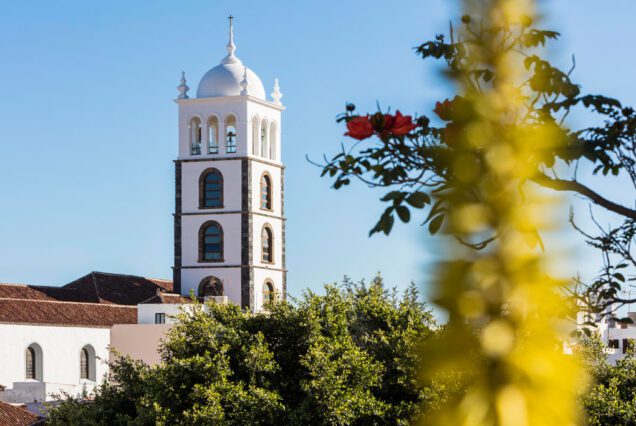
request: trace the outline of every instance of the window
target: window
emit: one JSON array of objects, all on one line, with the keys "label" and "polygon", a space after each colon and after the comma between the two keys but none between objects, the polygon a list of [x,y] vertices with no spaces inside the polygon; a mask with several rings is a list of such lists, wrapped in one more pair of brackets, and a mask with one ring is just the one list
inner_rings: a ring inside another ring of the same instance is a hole
[{"label": "window", "polygon": [[254,117],[252,121],[252,152],[255,156],[259,154],[259,121],[258,117]]},{"label": "window", "polygon": [[89,357],[88,352],[86,348],[81,349],[80,360],[80,378],[83,379],[88,379],[89,374],[89,370],[88,357]]},{"label": "window", "polygon": [[25,378],[33,380],[42,380],[42,351],[39,345],[35,343],[33,343],[26,348],[25,353]]},{"label": "window", "polygon": [[32,347],[28,347],[26,351],[26,379],[35,379],[36,373],[36,366],[35,364],[36,360],[36,356],[35,351]]},{"label": "window", "polygon": [[80,379],[84,379],[94,381],[96,380],[95,367],[96,359],[95,352],[92,346],[86,345],[81,349],[80,354]]},{"label": "window", "polygon": [[223,178],[221,172],[216,169],[207,169],[202,174],[199,181],[199,208],[219,208],[223,207]]},{"label": "window", "polygon": [[634,345],[634,339],[623,339],[623,352],[624,354],[633,349]]},{"label": "window", "polygon": [[200,297],[219,296],[223,296],[223,284],[218,278],[214,277],[206,277],[200,282],[198,293]]},{"label": "window", "polygon": [[201,123],[201,118],[195,117],[190,120],[189,126],[191,155],[200,155],[201,153],[202,130]]},{"label": "window", "polygon": [[270,177],[266,174],[264,174],[261,179],[260,186],[261,184],[261,196],[260,205],[261,209],[272,210],[272,194],[271,181]]},{"label": "window", "polygon": [[155,324],[164,324],[165,322],[165,313],[155,313]]},{"label": "window", "polygon": [[218,119],[213,116],[208,119],[208,154],[219,154],[218,137]]},{"label": "window", "polygon": [[237,135],[236,130],[236,119],[233,115],[226,118],[226,151],[228,153],[236,153],[237,148],[236,139]]},{"label": "window", "polygon": [[273,283],[269,281],[266,281],[263,286],[263,306],[267,307],[268,304],[270,304],[275,301],[275,296]]},{"label": "window", "polygon": [[263,227],[262,234],[262,261],[268,263],[273,263],[273,234],[270,228],[267,225]]},{"label": "window", "polygon": [[219,262],[223,261],[223,231],[220,225],[216,222],[206,222],[201,228],[199,237],[200,241],[200,257],[199,261],[206,262]]},{"label": "window", "polygon": [[267,137],[267,122],[263,119],[261,123],[260,140],[260,152],[261,156],[267,158],[268,154]]},{"label": "window", "polygon": [[608,343],[608,347],[614,349],[619,349],[619,339],[610,339]]},{"label": "window", "polygon": [[275,160],[276,158],[276,132],[277,134],[276,124],[273,122],[270,127],[269,151],[269,158]]}]

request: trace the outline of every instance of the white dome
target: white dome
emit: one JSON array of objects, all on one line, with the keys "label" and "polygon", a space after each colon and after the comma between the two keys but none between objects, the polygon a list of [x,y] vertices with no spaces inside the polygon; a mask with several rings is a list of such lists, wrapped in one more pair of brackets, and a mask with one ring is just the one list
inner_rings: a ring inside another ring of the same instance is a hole
[{"label": "white dome", "polygon": [[[244,73],[244,67],[238,58],[233,58],[236,60],[231,62],[225,60],[220,64],[209,70],[202,78],[198,86],[197,93],[197,98],[217,97],[228,96],[239,96],[242,90],[241,83]],[[265,100],[265,92],[264,87],[259,77],[251,69],[245,69],[247,76],[247,90],[249,95]]]}]

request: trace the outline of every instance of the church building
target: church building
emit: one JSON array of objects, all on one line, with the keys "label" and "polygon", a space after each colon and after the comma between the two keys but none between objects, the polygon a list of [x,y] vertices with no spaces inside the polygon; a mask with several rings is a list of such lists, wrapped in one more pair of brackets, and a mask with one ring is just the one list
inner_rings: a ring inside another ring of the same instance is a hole
[{"label": "church building", "polygon": [[92,272],[66,285],[49,287],[20,284],[0,284],[0,404],[20,404],[39,415],[42,404],[61,392],[78,395],[84,390],[90,392],[108,373],[107,361],[115,356],[111,348],[151,364],[159,361],[157,346],[174,321],[173,316],[188,306],[191,294],[206,302],[239,304],[245,311],[256,313],[266,310],[268,303],[286,295],[284,192],[284,168],[281,158],[281,136],[282,96],[276,79],[269,98],[259,77],[236,56],[232,17],[230,19],[227,54],[201,78],[195,96],[191,97],[184,72],[178,89],[178,152],[175,162],[174,261],[172,281],[119,274]]}]

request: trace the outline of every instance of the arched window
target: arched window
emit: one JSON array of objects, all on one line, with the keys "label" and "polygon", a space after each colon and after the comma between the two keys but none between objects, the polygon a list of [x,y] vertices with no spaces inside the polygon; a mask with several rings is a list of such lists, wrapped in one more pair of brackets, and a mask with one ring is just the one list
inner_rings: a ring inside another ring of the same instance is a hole
[{"label": "arched window", "polygon": [[223,296],[223,285],[221,281],[215,277],[206,277],[201,281],[199,286],[198,293],[199,297],[219,296]]},{"label": "arched window", "polygon": [[201,175],[199,182],[199,208],[219,208],[223,207],[223,177],[220,171],[216,169],[206,169]]},{"label": "arched window", "polygon": [[35,343],[33,343],[26,348],[25,353],[25,378],[33,380],[42,380],[42,351],[39,345]]},{"label": "arched window", "polygon": [[219,125],[217,117],[211,116],[208,120],[208,154],[219,154],[218,133]]},{"label": "arched window", "polygon": [[228,153],[236,153],[237,147],[236,140],[237,136],[236,129],[236,119],[233,115],[229,115],[231,116],[226,117],[225,125],[226,151]]},{"label": "arched window", "polygon": [[189,125],[190,143],[191,155],[200,155],[201,153],[202,129],[201,124],[201,119],[197,117],[193,117],[190,121]]},{"label": "arched window", "polygon": [[258,117],[254,117],[252,120],[252,154],[257,155],[259,155],[259,121]]},{"label": "arched window", "polygon": [[262,262],[269,263],[273,263],[273,234],[271,229],[267,224],[263,228],[261,237],[262,239],[261,243],[262,251]]},{"label": "arched window", "polygon": [[80,354],[80,379],[95,381],[96,380],[95,367],[96,359],[95,352],[92,346],[86,345],[81,349]]},{"label": "arched window", "polygon": [[265,282],[263,286],[262,293],[263,306],[267,307],[267,305],[272,303],[275,302],[275,293],[274,286],[272,282],[268,280],[268,281]]},{"label": "arched window", "polygon": [[261,123],[260,140],[260,150],[261,156],[266,158],[268,155],[267,134],[267,123],[265,119],[263,119]]},{"label": "arched window", "polygon": [[270,126],[269,152],[269,158],[273,160],[277,159],[276,158],[276,145],[277,139],[276,141],[277,132],[276,123],[272,122]]},{"label": "arched window", "polygon": [[199,261],[204,262],[223,262],[223,231],[220,225],[217,222],[211,221],[206,223],[200,228],[199,239]]},{"label": "arched window", "polygon": [[271,179],[268,174],[263,174],[260,184],[261,193],[260,202],[260,208],[267,210],[272,210],[272,190]]}]

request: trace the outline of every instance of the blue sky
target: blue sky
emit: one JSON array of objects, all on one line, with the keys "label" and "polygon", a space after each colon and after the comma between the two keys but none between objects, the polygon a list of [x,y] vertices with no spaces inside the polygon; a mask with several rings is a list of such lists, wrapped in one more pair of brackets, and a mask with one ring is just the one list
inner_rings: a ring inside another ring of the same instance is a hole
[{"label": "blue sky", "polygon": [[[92,270],[171,278],[172,257],[172,214],[174,207],[174,160],[177,150],[176,86],[182,69],[186,71],[190,87],[196,88],[199,78],[225,55],[228,13],[234,14],[237,55],[261,77],[269,94],[275,78],[279,78],[285,106],[282,131],[283,159],[286,165],[286,192],[288,285],[290,293],[297,295],[305,288],[319,289],[323,283],[337,281],[346,273],[356,279],[382,272],[388,284],[404,288],[411,280],[425,286],[426,267],[437,244],[416,223],[398,226],[390,237],[366,235],[383,209],[377,199],[383,194],[357,184],[336,192],[307,159],[337,152],[344,128],[334,122],[347,100],[355,102],[361,110],[375,111],[376,103],[408,113],[429,113],[437,100],[450,93],[433,64],[418,60],[411,48],[447,29],[455,1],[385,1],[170,1],[166,0],[90,2],[78,0],[50,1],[36,0],[27,2],[3,2],[0,8],[0,192],[3,201],[0,228],[0,281],[52,285],[63,284]],[[636,90],[631,83],[635,63],[629,47],[636,36],[636,4],[627,0],[616,0],[610,4],[589,0],[563,1],[545,3],[551,12],[550,22],[565,35],[554,55],[566,66],[572,53],[577,57],[576,79],[593,92],[604,92],[636,105]],[[588,255],[573,242],[572,246],[583,260]]]}]

